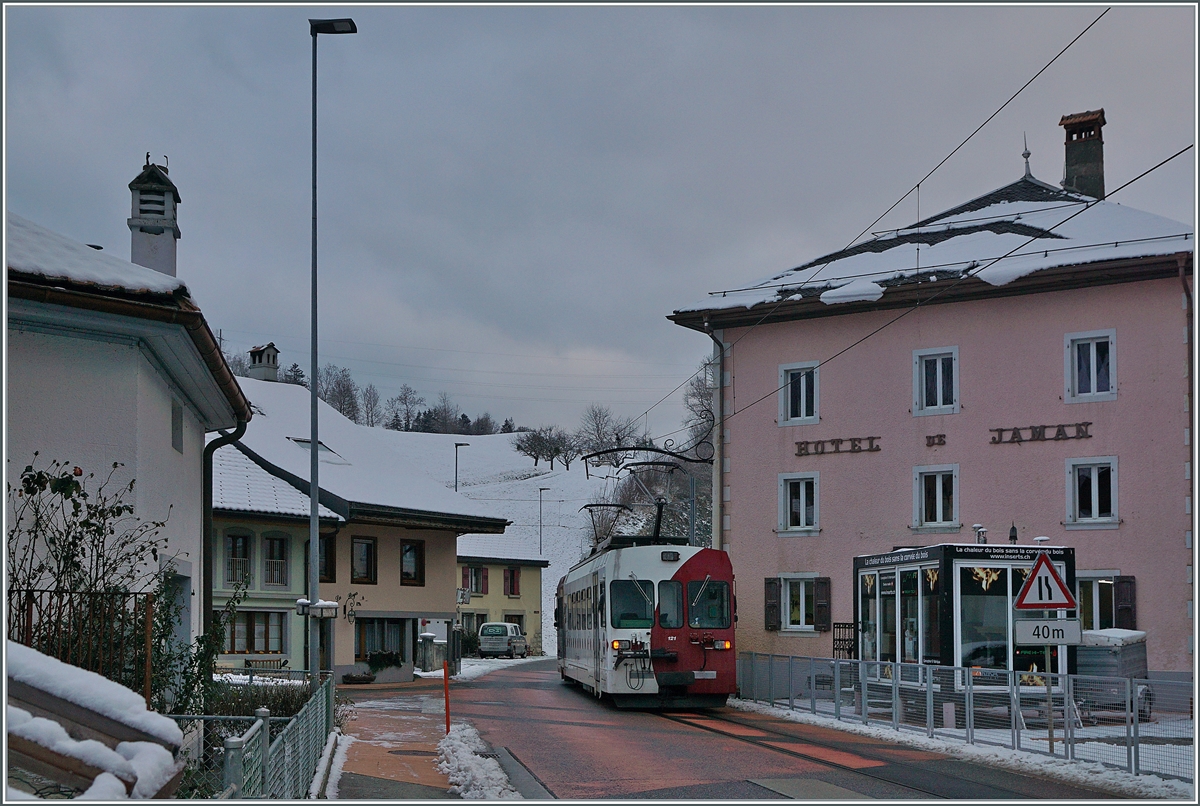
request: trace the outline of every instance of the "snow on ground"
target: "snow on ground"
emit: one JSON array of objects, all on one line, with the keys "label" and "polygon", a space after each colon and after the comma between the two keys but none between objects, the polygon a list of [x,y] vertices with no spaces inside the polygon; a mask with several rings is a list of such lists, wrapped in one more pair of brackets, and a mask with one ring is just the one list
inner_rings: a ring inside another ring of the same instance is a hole
[{"label": "snow on ground", "polygon": [[[461,672],[457,675],[452,675],[451,679],[455,681],[467,681],[476,679],[498,669],[545,659],[546,658],[536,656],[525,658],[512,659],[492,658],[463,658]],[[419,670],[414,672],[415,677],[440,679],[444,676],[441,668],[426,673]]]},{"label": "snow on ground", "polygon": [[827,717],[732,698],[728,704],[735,709],[769,715],[780,719],[825,727],[868,736],[890,742],[906,744],[969,761],[998,767],[1034,776],[1048,777],[1129,797],[1194,801],[1194,786],[1186,782],[1164,779],[1151,775],[1134,775],[1094,762],[1065,760],[1001,747],[960,744],[919,734],[895,731],[889,728],[836,721]]},{"label": "snow on ground", "polygon": [[337,747],[332,759],[326,792],[326,799],[338,799],[338,791],[343,768],[346,761],[349,748],[355,741],[354,737],[342,734],[338,736]]},{"label": "snow on ground", "polygon": [[464,799],[517,799],[522,797],[512,786],[507,776],[494,758],[486,758],[477,754],[490,751],[474,728],[465,722],[453,723],[450,732],[438,745],[440,759],[438,769],[448,775],[451,785],[450,793],[458,794]]},{"label": "snow on ground", "polygon": [[335,728],[328,736],[320,758],[317,764],[308,792],[308,799],[317,799],[320,795],[320,787],[325,777],[326,771],[329,765],[337,743],[337,739],[341,735],[340,730]]}]

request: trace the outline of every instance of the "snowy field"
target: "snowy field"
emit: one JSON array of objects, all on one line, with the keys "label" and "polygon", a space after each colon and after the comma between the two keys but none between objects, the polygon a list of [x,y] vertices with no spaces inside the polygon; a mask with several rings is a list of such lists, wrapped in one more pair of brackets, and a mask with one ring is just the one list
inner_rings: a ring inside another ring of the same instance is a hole
[{"label": "snowy field", "polygon": [[[739,710],[765,714],[785,720],[826,727],[929,750],[965,760],[1020,772],[1035,776],[1049,777],[1129,797],[1178,800],[1195,803],[1194,786],[1185,782],[1160,778],[1154,775],[1133,775],[1096,762],[1080,760],[1070,761],[1036,753],[1016,751],[1004,747],[969,745],[955,739],[894,730],[889,727],[866,725],[834,720],[827,716],[811,714],[733,698],[728,705]],[[1086,746],[1078,744],[1077,753]],[[978,741],[981,732],[976,731]]]}]

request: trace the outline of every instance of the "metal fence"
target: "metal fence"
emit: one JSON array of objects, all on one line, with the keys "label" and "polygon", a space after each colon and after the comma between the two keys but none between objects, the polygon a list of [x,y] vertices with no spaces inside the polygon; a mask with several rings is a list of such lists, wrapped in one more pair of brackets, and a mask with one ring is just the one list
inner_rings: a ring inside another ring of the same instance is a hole
[{"label": "metal fence", "polygon": [[326,676],[320,688],[293,717],[271,717],[267,709],[259,708],[252,717],[172,715],[185,733],[180,755],[187,759],[187,770],[176,797],[205,799],[250,798],[302,799],[306,796],[333,721],[334,683],[332,676]]},{"label": "metal fence", "polygon": [[740,697],[848,722],[885,727],[968,744],[998,746],[1071,760],[1095,761],[1136,774],[1152,774],[1192,781],[1195,749],[1192,685],[1186,682],[1017,672],[1005,670],[744,653],[737,660]]},{"label": "metal fence", "polygon": [[150,593],[70,592],[46,590],[14,589],[7,592],[8,616],[7,637],[66,663],[96,672],[133,690],[143,692],[149,706],[151,699],[152,662],[151,657],[154,595]]}]

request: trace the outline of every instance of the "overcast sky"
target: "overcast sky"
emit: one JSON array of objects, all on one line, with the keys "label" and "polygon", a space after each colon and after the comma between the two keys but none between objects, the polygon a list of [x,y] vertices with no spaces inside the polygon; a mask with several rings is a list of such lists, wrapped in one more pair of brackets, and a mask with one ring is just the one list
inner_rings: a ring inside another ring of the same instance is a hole
[{"label": "overcast sky", "polygon": [[[17,7],[5,6],[6,207],[40,224],[128,258],[129,190],[147,152],[168,166],[181,195],[179,271],[214,329],[237,349],[274,340],[284,363],[309,364],[311,42],[306,18],[353,16],[358,35],[321,37],[319,60],[320,355],[389,396],[407,382],[431,401],[444,390],[472,417],[484,412],[525,425],[574,424],[589,401],[637,416],[687,377],[711,348],[707,338],[666,321],[671,310],[844,247],[1098,16],[1104,7],[466,8],[372,7]],[[1110,190],[1194,141],[1196,125],[1196,21],[1194,7],[1115,7],[921,188],[921,214],[926,216],[1020,178],[1025,134],[1035,177],[1056,184],[1063,176],[1062,114],[1104,107],[1106,184]],[[1194,151],[1123,191],[1112,200],[1191,224],[1196,213]],[[677,394],[648,415],[652,434],[674,431],[681,415]],[[916,221],[911,199],[875,229]]]}]

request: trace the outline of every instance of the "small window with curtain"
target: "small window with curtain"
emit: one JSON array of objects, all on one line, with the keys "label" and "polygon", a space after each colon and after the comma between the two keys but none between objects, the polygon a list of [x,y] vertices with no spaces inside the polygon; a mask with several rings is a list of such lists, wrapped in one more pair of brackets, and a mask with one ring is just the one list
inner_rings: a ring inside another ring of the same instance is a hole
[{"label": "small window with curtain", "polygon": [[914,531],[955,531],[960,528],[958,502],[958,465],[920,466],[914,469],[914,506],[913,527]]},{"label": "small window with curtain", "polygon": [[818,500],[819,492],[819,472],[798,474],[779,474],[779,517],[777,530],[780,535],[791,534],[816,534],[820,529]]},{"label": "small window with curtain", "polygon": [[520,597],[520,567],[509,567],[504,570],[504,592],[506,596],[515,597]]},{"label": "small window with curtain", "polygon": [[1067,518],[1064,524],[1067,529],[1116,528],[1120,521],[1117,510],[1117,456],[1066,459],[1067,489]]},{"label": "small window with curtain", "polygon": [[787,426],[813,424],[819,422],[819,396],[818,361],[810,361],[781,365],[779,369],[779,424]]},{"label": "small window with curtain", "polygon": [[1115,401],[1117,392],[1115,329],[1104,330],[1065,334],[1064,342],[1065,362],[1065,388],[1064,401],[1068,403]]},{"label": "small window with curtain", "polygon": [[353,537],[352,542],[352,564],[351,583],[356,584],[377,584],[377,542],[375,538]]},{"label": "small window with curtain", "polygon": [[424,541],[401,540],[401,585],[424,586],[425,582],[425,546]]},{"label": "small window with curtain", "polygon": [[913,415],[917,416],[959,413],[959,400],[958,348],[954,347],[913,350]]}]

